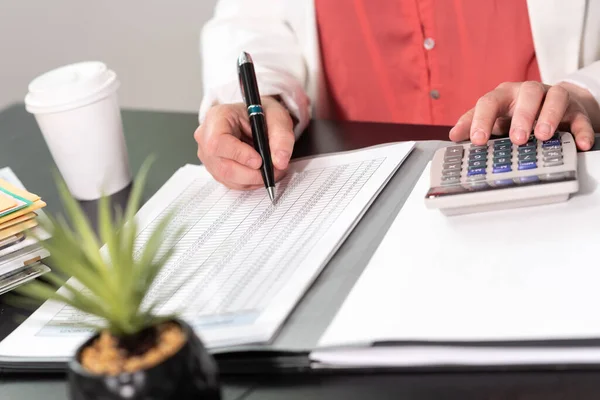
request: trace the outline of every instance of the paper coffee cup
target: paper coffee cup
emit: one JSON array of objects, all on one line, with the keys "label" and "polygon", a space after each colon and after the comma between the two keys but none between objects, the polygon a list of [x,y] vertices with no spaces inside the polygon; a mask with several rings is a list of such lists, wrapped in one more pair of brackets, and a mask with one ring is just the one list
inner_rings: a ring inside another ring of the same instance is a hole
[{"label": "paper coffee cup", "polygon": [[25,101],[26,109],[34,115],[55,162],[72,195],[79,200],[90,200],[97,199],[103,195],[111,195],[125,188],[132,181],[117,94],[119,82],[114,71],[108,69],[104,63],[92,61],[67,65],[50,71],[34,79],[29,85]]}]

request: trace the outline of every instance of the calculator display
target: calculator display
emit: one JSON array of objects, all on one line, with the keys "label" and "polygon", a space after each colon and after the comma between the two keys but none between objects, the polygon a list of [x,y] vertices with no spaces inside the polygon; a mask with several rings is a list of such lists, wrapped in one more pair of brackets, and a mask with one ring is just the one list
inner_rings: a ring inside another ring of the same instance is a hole
[{"label": "calculator display", "polygon": [[575,171],[561,171],[552,173],[544,173],[537,175],[530,175],[509,179],[503,179],[499,178],[494,180],[478,181],[466,183],[459,183],[435,187],[430,188],[425,198],[436,198],[451,195],[463,194],[477,192],[500,190],[509,188],[513,188],[548,184],[560,182],[575,181],[577,177]]}]

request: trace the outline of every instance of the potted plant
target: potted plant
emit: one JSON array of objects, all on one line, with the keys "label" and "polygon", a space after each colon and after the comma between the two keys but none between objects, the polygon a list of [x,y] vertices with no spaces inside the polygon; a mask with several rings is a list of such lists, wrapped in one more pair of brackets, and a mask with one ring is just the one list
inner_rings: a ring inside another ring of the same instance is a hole
[{"label": "potted plant", "polygon": [[79,204],[70,194],[64,182],[58,178],[58,187],[69,221],[50,216],[44,225],[53,237],[44,243],[54,260],[52,269],[74,279],[67,282],[58,274],[48,273],[43,280],[34,281],[17,290],[23,295],[37,300],[56,300],[99,319],[104,323],[93,327],[93,335],[79,347],[68,365],[69,392],[72,399],[220,399],[220,393],[217,368],[213,359],[189,325],[176,315],[158,315],[154,313],[156,304],[146,304],[146,295],[160,271],[170,257],[170,251],[161,251],[166,242],[174,239],[163,235],[171,216],[164,217],[156,227],[148,241],[139,248],[135,244],[138,231],[135,218],[149,165],[148,161],[142,167],[135,182],[125,211],[113,215],[109,201],[105,196],[98,202],[98,236],[94,231]]}]

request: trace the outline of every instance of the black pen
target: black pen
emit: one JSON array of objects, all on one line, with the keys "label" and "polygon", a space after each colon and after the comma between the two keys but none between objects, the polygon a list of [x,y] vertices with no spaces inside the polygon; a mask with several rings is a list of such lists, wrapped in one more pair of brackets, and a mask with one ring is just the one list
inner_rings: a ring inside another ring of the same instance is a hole
[{"label": "black pen", "polygon": [[242,52],[238,59],[238,72],[240,83],[241,91],[246,105],[251,127],[254,147],[260,155],[262,159],[261,172],[264,183],[272,203],[275,201],[275,184],[273,167],[268,139],[266,122],[261,103],[254,67],[251,56],[247,52]]}]

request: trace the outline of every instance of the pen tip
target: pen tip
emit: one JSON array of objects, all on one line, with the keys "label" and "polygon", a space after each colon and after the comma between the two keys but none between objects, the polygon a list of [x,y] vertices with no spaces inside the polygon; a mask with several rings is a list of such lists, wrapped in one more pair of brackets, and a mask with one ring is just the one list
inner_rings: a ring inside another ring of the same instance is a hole
[{"label": "pen tip", "polygon": [[271,199],[272,204],[275,204],[275,194],[274,187],[268,187],[267,190],[269,195],[270,201]]},{"label": "pen tip", "polygon": [[238,65],[241,65],[245,63],[252,63],[252,60],[251,55],[244,51],[239,55],[238,60]]}]

